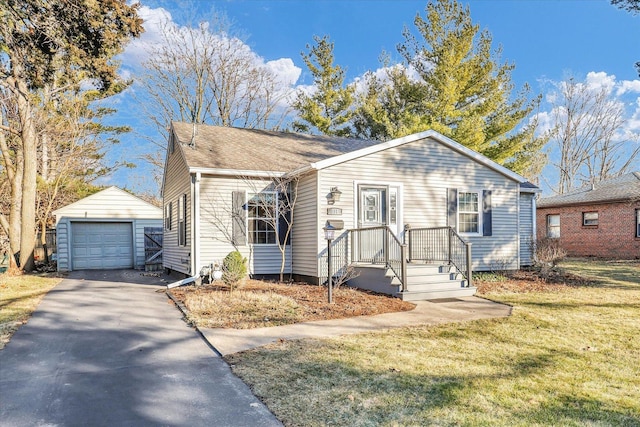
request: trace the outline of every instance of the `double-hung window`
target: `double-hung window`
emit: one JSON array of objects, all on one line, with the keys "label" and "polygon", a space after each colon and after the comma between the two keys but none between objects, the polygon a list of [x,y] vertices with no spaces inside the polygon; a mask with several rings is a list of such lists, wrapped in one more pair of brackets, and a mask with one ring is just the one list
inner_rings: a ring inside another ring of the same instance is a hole
[{"label": "double-hung window", "polygon": [[555,214],[551,215],[547,215],[547,238],[560,238],[560,215]]},{"label": "double-hung window", "polygon": [[165,224],[165,229],[167,230],[171,230],[172,228],[172,202],[170,202],[165,205],[165,216],[164,220]]},{"label": "double-hung window", "polygon": [[187,234],[186,227],[186,214],[187,210],[186,207],[187,195],[183,194],[178,200],[178,246],[186,246],[186,238]]},{"label": "double-hung window", "polygon": [[598,224],[598,212],[583,212],[583,226],[597,226]]},{"label": "double-hung window", "polygon": [[466,192],[460,191],[458,194],[458,230],[462,233],[480,233],[481,227],[481,196],[479,192]]},{"label": "double-hung window", "polygon": [[258,194],[252,193],[248,194],[247,210],[248,234],[249,243],[254,244],[276,244],[276,229],[278,225],[278,198],[276,192],[263,192]]}]

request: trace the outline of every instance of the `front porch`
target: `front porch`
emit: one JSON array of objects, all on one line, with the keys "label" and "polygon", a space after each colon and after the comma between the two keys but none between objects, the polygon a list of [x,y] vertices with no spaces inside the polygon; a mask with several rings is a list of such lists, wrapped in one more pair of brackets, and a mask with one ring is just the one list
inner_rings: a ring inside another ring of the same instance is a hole
[{"label": "front porch", "polygon": [[321,262],[323,273],[322,282],[326,282],[330,270],[333,282],[347,279],[348,285],[394,296],[411,301],[461,297],[474,295],[476,290],[472,283],[471,244],[465,241],[450,227],[424,228],[406,229],[404,235],[404,241],[400,241],[388,226],[375,227],[347,230],[335,240],[331,242],[330,257],[327,249],[323,252]]}]

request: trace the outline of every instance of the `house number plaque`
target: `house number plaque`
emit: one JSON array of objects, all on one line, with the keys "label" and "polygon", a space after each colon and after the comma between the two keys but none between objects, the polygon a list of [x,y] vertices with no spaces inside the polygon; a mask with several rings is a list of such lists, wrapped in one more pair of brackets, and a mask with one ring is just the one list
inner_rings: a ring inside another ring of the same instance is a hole
[{"label": "house number plaque", "polygon": [[341,208],[337,208],[331,207],[333,208],[327,208],[327,215],[340,215],[342,214],[342,210]]}]

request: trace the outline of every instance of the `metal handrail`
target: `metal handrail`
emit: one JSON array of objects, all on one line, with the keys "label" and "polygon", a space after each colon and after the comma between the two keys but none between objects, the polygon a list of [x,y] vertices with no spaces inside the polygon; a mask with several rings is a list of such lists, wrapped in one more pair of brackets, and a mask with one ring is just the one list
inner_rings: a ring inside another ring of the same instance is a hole
[{"label": "metal handrail", "polygon": [[[351,257],[353,262],[369,262],[373,264],[384,264],[386,268],[389,268],[400,281],[402,286],[402,291],[406,291],[407,287],[406,273],[407,255],[407,248],[386,225],[376,227],[359,228],[349,230],[352,243],[352,255]],[[366,238],[370,244],[366,245],[358,244]]]},{"label": "metal handrail", "polygon": [[451,227],[445,227],[421,228],[410,228],[406,230],[408,245],[409,261],[442,262],[446,262],[454,266],[459,273],[466,279],[468,287],[472,286],[472,274],[471,243],[466,241]]}]

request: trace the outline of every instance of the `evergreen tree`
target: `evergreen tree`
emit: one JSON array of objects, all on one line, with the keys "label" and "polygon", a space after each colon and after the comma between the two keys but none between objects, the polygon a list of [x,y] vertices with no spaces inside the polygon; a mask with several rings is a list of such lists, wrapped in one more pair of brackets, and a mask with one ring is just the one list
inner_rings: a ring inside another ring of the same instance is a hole
[{"label": "evergreen tree", "polygon": [[417,14],[414,23],[418,36],[405,27],[404,33],[405,41],[397,47],[403,59],[403,71],[392,67],[383,82],[379,79],[369,79],[367,92],[361,103],[354,121],[359,136],[371,136],[383,140],[432,129],[520,173],[526,172],[534,159],[539,160],[539,152],[545,141],[534,137],[535,126],[520,126],[536,105],[537,100],[528,100],[529,87],[525,87],[511,100],[514,85],[511,80],[512,63],[499,64],[500,50],[492,51],[492,38],[487,30],[480,32],[479,26],[472,22],[469,9],[454,0],[439,0],[426,6],[426,19]]},{"label": "evergreen tree", "polygon": [[315,46],[306,45],[309,52],[301,54],[304,61],[314,78],[315,92],[310,95],[300,89],[292,106],[297,111],[300,119],[293,122],[292,126],[295,131],[310,133],[315,127],[321,134],[346,137],[352,134],[350,123],[353,112],[352,106],[354,101],[354,86],[344,86],[345,70],[338,65],[334,65],[334,45],[327,36],[322,37],[314,36]]}]

